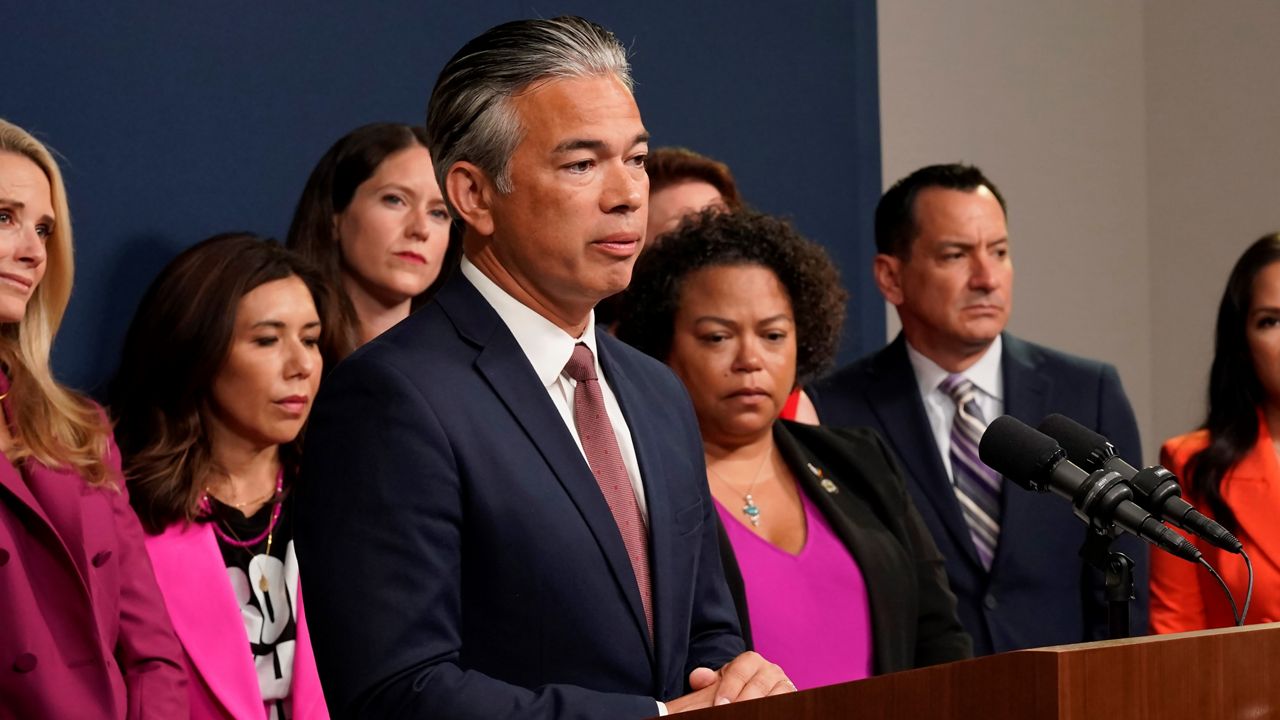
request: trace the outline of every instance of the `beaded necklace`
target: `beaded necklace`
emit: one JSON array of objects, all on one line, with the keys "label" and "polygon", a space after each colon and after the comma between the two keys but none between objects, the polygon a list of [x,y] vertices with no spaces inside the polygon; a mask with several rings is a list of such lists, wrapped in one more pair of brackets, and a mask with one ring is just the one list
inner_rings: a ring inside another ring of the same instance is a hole
[{"label": "beaded necklace", "polygon": [[[270,553],[270,546],[274,530],[281,513],[282,505],[279,501],[283,488],[283,467],[278,473],[274,492],[269,501],[275,503],[267,528],[263,533],[256,537],[246,540],[240,540],[224,532],[216,521],[212,523],[214,531],[224,542],[235,547],[248,548],[258,545],[265,539],[268,543],[266,555]],[[201,506],[205,513],[211,512],[210,496],[206,487],[205,493],[201,500]]]}]

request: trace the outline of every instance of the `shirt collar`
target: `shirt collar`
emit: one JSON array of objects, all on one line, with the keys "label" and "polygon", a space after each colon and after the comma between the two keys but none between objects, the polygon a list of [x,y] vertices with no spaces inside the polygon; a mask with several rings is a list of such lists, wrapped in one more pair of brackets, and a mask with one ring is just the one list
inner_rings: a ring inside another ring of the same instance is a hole
[{"label": "shirt collar", "polygon": [[[976,388],[992,398],[1002,401],[1000,369],[1002,354],[1002,336],[998,335],[978,361],[959,374],[972,382]],[[906,345],[909,360],[913,368],[921,395],[925,396],[937,390],[939,385],[951,374],[915,349],[908,341]]]},{"label": "shirt collar", "polygon": [[588,346],[596,360],[596,374],[600,376],[600,370],[594,328],[594,310],[590,315],[582,337],[574,338],[562,329],[515,298],[495,283],[464,256],[461,261],[461,271],[499,315],[514,337],[531,364],[536,374],[545,387],[549,387],[559,378],[570,358],[576,344],[580,342]]}]

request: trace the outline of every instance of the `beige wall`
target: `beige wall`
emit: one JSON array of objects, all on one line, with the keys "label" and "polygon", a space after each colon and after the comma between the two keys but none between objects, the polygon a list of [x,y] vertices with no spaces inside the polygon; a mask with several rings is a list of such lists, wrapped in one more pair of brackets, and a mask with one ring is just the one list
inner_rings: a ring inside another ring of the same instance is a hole
[{"label": "beige wall", "polygon": [[[947,3],[936,0],[885,0],[879,4],[880,88],[884,180],[887,184],[925,163],[961,160],[980,165],[1000,186],[1009,203],[1016,273],[1015,309],[1010,329],[1021,336],[1117,365],[1139,420],[1147,462],[1154,462],[1161,439],[1195,426],[1202,415],[1214,312],[1228,268],[1243,247],[1265,231],[1280,229],[1280,57],[1273,38],[1280,23],[1280,3],[1082,0],[1071,3],[988,0]],[[898,327],[891,311],[890,336]]]},{"label": "beige wall", "polygon": [[889,0],[879,3],[880,83],[883,171],[886,185],[921,165],[959,160],[977,164],[999,185],[1007,200],[1016,285],[1010,330],[1022,337],[1117,365],[1147,441],[1151,410],[1148,251],[1146,159],[1141,7],[1133,3],[1096,0],[1061,3],[989,0],[958,3]]},{"label": "beige wall", "polygon": [[1152,385],[1155,390],[1151,425],[1157,437],[1167,437],[1197,425],[1203,419],[1206,382],[1212,355],[1212,337],[1218,303],[1229,270],[1245,247],[1263,234],[1280,230],[1280,48],[1275,39],[1280,27],[1280,4],[1272,1],[1207,3],[1188,0],[1164,1],[1147,5],[1146,26],[1150,264],[1152,295]]}]

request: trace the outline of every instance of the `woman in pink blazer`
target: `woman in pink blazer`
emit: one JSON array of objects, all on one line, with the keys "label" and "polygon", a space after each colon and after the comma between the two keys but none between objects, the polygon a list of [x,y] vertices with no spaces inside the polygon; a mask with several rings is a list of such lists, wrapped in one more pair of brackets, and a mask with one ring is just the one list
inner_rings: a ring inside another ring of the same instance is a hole
[{"label": "woman in pink blazer", "polygon": [[244,233],[213,237],[185,251],[166,267],[144,296],[126,338],[121,366],[111,388],[111,406],[131,488],[131,502],[149,535],[145,545],[188,664],[192,717],[246,720],[309,720],[328,717],[316,672],[301,601],[292,536],[292,493],[299,455],[299,437],[320,381],[322,320],[332,306],[327,288],[307,263],[277,244]]},{"label": "woman in pink blazer", "polygon": [[180,652],[144,550],[142,531],[129,506],[120,471],[120,457],[99,407],[55,383],[49,367],[49,350],[70,296],[72,281],[72,241],[65,191],[58,167],[46,148],[18,127],[0,119],[0,413],[0,613],[0,718],[182,718],[188,709]]}]

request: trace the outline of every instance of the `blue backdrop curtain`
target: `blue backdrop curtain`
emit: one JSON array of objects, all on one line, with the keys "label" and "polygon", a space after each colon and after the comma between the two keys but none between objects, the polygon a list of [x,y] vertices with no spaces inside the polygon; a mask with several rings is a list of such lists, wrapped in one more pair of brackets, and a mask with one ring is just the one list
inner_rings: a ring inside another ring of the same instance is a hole
[{"label": "blue backdrop curtain", "polygon": [[0,115],[36,133],[60,154],[68,184],[77,245],[77,285],[55,352],[58,377],[79,388],[95,389],[113,372],[125,329],[143,291],[161,266],[184,247],[217,232],[242,229],[282,238],[309,169],[332,142],[356,125],[382,120],[421,123],[431,87],[441,66],[465,40],[493,25],[515,18],[578,13],[608,26],[631,47],[638,101],[655,145],[684,145],[729,163],[750,205],[791,218],[803,233],[825,245],[841,267],[852,300],[840,359],[845,362],[884,344],[883,302],[870,282],[871,216],[880,188],[875,2],[866,0],[791,5],[758,1],[711,3],[665,0],[650,2],[377,2],[70,3],[59,0],[10,7],[0,58],[6,77]]}]

